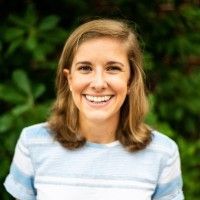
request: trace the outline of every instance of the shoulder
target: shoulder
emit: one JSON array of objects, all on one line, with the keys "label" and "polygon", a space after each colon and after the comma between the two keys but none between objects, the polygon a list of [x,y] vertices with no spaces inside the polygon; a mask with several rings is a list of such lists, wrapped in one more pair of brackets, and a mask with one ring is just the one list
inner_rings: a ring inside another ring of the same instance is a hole
[{"label": "shoulder", "polygon": [[20,140],[23,142],[21,143],[27,144],[38,143],[42,143],[49,142],[53,140],[53,136],[52,132],[48,126],[48,124],[47,122],[43,122],[43,123],[36,124],[23,128],[22,133],[21,131]]},{"label": "shoulder", "polygon": [[153,131],[152,134],[152,141],[149,146],[148,148],[155,152],[154,154],[153,161],[155,164],[156,156],[160,158],[159,169],[157,179],[157,183],[156,187],[155,192],[152,199],[183,199],[181,169],[179,152],[177,144],[172,139],[165,135],[157,131]]},{"label": "shoulder", "polygon": [[178,147],[176,143],[176,142],[166,135],[155,130],[153,130],[152,133],[152,139],[151,143],[147,146],[147,149],[163,154],[167,156],[172,156],[175,154],[173,153],[178,153]]}]

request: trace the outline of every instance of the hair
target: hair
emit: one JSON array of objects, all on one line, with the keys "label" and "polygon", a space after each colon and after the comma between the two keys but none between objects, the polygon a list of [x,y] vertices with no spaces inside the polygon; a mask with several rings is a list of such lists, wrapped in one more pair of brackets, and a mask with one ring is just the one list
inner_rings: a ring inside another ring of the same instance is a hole
[{"label": "hair", "polygon": [[63,69],[67,68],[70,70],[76,51],[81,44],[91,39],[104,37],[118,40],[127,45],[127,51],[131,74],[129,82],[129,92],[120,110],[120,117],[116,137],[125,148],[126,149],[131,152],[145,148],[151,140],[151,129],[143,122],[145,116],[148,111],[148,103],[146,95],[143,77],[144,75],[142,64],[142,55],[136,33],[128,23],[123,21],[110,19],[95,19],[97,20],[92,20],[81,25],[76,29],[72,33],[67,40],[63,49],[59,62],[57,71],[56,84],[57,97],[53,107],[51,115],[48,121],[50,129],[52,130],[55,135],[55,139],[61,143],[65,147],[69,149],[75,149],[81,147],[85,144],[86,140],[79,132],[79,113],[78,109],[74,103],[72,97],[67,80],[63,73]]}]

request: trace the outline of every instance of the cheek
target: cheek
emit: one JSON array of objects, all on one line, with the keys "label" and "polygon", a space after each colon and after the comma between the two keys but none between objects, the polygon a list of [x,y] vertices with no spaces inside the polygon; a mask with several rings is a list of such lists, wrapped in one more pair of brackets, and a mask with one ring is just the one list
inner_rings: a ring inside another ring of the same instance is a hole
[{"label": "cheek", "polygon": [[112,86],[112,87],[115,91],[124,94],[122,93],[126,94],[127,92],[128,84],[128,80],[125,78],[113,78],[110,82],[110,83]]},{"label": "cheek", "polygon": [[76,93],[81,93],[82,90],[87,86],[88,82],[89,81],[84,78],[78,77],[73,79],[72,78],[70,86],[72,91],[72,92],[78,94]]}]

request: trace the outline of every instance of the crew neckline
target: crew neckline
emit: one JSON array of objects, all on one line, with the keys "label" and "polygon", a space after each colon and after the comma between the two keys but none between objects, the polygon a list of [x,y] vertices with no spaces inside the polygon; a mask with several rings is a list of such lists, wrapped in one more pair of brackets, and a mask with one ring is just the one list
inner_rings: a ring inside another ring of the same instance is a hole
[{"label": "crew neckline", "polygon": [[117,140],[114,141],[109,143],[97,143],[89,141],[86,142],[86,145],[89,146],[97,147],[102,148],[109,148],[114,147],[120,144],[121,143]]}]

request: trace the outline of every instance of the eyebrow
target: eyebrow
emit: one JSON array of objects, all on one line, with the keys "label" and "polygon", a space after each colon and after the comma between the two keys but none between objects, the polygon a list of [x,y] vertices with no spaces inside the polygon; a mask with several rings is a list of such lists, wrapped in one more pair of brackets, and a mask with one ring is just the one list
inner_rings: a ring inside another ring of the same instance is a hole
[{"label": "eyebrow", "polygon": [[[125,66],[120,62],[114,61],[110,61],[105,64],[110,65],[118,64],[123,67]],[[76,65],[83,64],[87,65],[91,65],[92,63],[88,61],[80,61],[75,64]]]},{"label": "eyebrow", "polygon": [[81,62],[77,62],[75,65],[83,64],[87,65],[91,65],[91,62],[87,61],[79,61]]},{"label": "eyebrow", "polygon": [[118,64],[123,67],[125,66],[120,62],[114,61],[109,61],[107,64],[111,65]]}]

